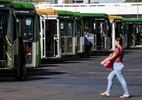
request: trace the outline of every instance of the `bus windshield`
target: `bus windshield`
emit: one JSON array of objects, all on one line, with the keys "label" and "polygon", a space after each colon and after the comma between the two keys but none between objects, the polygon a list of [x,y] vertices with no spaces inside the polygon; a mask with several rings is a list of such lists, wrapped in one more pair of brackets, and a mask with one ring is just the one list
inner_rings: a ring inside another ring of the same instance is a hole
[{"label": "bus windshield", "polygon": [[76,25],[77,23],[76,27],[77,31],[77,34],[75,35],[80,36],[81,36],[82,29],[81,31],[82,28],[81,23],[81,21],[77,21]]},{"label": "bus windshield", "polygon": [[94,26],[93,26],[96,31],[97,34],[100,33],[104,36],[106,36],[108,28],[108,22],[105,20],[103,20],[99,19],[101,20],[97,19],[99,20],[95,20]]},{"label": "bus windshield", "polygon": [[23,36],[24,40],[33,40],[33,25],[34,27],[33,23],[33,19],[31,18],[26,18],[25,26],[25,30]]},{"label": "bus windshield", "polygon": [[9,13],[9,11],[0,11],[0,46],[1,50],[0,51],[0,56],[1,54],[0,60],[5,60],[6,58],[5,53],[5,51],[7,56],[8,56],[7,64],[9,65],[13,64],[11,62],[12,57],[11,59],[12,55],[12,52],[11,54],[12,48],[11,49],[12,45],[12,37],[13,39],[12,34],[13,36],[12,22],[13,18],[12,20],[12,14]]},{"label": "bus windshield", "polygon": [[11,24],[12,17],[11,14],[7,11],[0,11],[0,35],[3,35],[1,36],[7,35],[8,39],[11,41],[12,40],[11,37],[12,39],[11,28],[12,27]]},{"label": "bus windshield", "polygon": [[119,37],[120,34],[122,34],[122,22],[117,22],[115,23],[117,27],[115,27],[116,31],[116,37]]},{"label": "bus windshield", "polygon": [[86,31],[91,32],[92,32],[91,25],[90,18],[83,18],[84,27],[84,31],[88,32]]},{"label": "bus windshield", "polygon": [[67,21],[67,31],[66,35],[68,36],[72,36],[73,30],[73,25],[72,21]]},{"label": "bus windshield", "polygon": [[8,12],[4,12],[0,11],[0,35],[8,34],[7,33],[7,29],[8,25],[7,27],[8,23],[9,16]]}]

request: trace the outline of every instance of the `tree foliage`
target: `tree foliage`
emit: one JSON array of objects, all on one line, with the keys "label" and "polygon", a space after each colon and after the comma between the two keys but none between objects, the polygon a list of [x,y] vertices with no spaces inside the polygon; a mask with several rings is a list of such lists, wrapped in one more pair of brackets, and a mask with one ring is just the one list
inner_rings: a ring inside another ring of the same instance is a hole
[{"label": "tree foliage", "polygon": [[71,0],[64,0],[63,3],[69,4],[70,2],[71,4]]}]

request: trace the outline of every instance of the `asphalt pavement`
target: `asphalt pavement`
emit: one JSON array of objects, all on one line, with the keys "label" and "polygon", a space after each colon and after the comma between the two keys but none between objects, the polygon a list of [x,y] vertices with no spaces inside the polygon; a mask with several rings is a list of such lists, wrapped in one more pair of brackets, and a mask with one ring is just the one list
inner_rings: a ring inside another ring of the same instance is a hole
[{"label": "asphalt pavement", "polygon": [[[115,78],[110,97],[104,97],[100,96],[100,93],[105,91],[107,84],[107,76],[111,70],[104,67],[100,65],[100,61],[104,59],[105,58],[107,54],[101,53],[100,53],[92,55],[90,58],[79,58],[78,56],[68,57],[63,59],[53,60],[45,60],[42,64],[40,68],[29,68],[27,71],[27,80],[25,81],[15,81],[13,77],[12,78],[13,74],[5,71],[5,75],[4,75],[0,73],[0,100],[122,100],[118,97],[123,94],[123,91],[121,86],[117,78]],[[130,50],[125,50],[125,53],[123,62],[125,66],[124,71],[124,76],[128,85],[128,87],[131,97],[124,100],[142,100],[142,48],[141,46],[139,47],[135,47],[128,49]]]}]

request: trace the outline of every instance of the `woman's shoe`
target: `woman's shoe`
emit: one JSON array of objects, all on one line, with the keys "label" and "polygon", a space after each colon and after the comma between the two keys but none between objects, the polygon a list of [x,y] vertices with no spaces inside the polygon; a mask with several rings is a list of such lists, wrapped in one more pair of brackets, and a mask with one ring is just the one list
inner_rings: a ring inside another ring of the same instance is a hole
[{"label": "woman's shoe", "polygon": [[111,95],[109,93],[105,92],[99,94],[102,96],[106,96],[109,97]]},{"label": "woman's shoe", "polygon": [[125,94],[121,96],[119,97],[121,98],[129,98],[131,96],[129,94]]}]

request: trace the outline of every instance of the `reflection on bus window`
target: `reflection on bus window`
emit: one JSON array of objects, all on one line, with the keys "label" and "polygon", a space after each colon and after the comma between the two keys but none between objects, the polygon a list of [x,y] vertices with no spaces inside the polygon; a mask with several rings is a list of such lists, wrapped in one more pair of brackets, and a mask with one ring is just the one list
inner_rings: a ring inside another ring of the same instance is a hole
[{"label": "reflection on bus window", "polygon": [[21,33],[20,28],[21,23],[20,25],[21,20],[18,18],[16,20],[17,24],[18,34],[20,34]]},{"label": "reflection on bus window", "polygon": [[64,30],[64,23],[62,21],[60,24],[60,29],[63,30]]},{"label": "reflection on bus window", "polygon": [[77,30],[77,36],[81,36],[81,29],[80,25],[81,27],[81,22],[77,22],[77,28],[76,26]]},{"label": "reflection on bus window", "polygon": [[98,20],[95,25],[97,31],[97,35],[99,33],[100,35],[100,33],[104,36],[106,36],[107,32],[107,22],[103,20]]},{"label": "reflection on bus window", "polygon": [[50,22],[49,20],[49,29],[52,35],[55,35],[56,33],[57,27],[56,29],[57,25],[57,22],[55,20],[51,20]]},{"label": "reflection on bus window", "polygon": [[18,31],[19,29],[19,19],[18,18],[16,19],[17,25]]},{"label": "reflection on bus window", "polygon": [[0,13],[0,35],[5,35],[6,33],[9,39],[12,35],[11,34],[11,24],[12,26],[11,21],[11,17],[9,13],[1,10]]},{"label": "reflection on bus window", "polygon": [[79,52],[80,50],[80,38],[82,30],[82,26],[81,21],[77,21],[76,25],[77,23],[77,28],[76,26],[77,30],[76,28],[77,32],[76,34],[77,38],[77,48]]},{"label": "reflection on bus window", "polygon": [[33,23],[31,22],[33,22],[32,18],[27,18],[26,21],[25,31],[24,35],[24,39],[27,40],[32,40],[33,38]]},{"label": "reflection on bus window", "polygon": [[0,36],[3,32],[3,29],[2,20],[0,18]]},{"label": "reflection on bus window", "polygon": [[93,26],[94,30],[96,29],[96,24],[95,22]]},{"label": "reflection on bus window", "polygon": [[116,37],[118,37],[121,33],[122,35],[122,28],[121,30],[122,26],[122,23],[120,22],[116,22],[116,26],[118,27],[115,27],[116,33]]},{"label": "reflection on bus window", "polygon": [[46,34],[49,36],[55,36],[53,35],[57,34],[57,30],[56,32],[57,28],[57,21],[53,20],[46,20]]},{"label": "reflection on bus window", "polygon": [[72,36],[73,29],[72,22],[68,22],[67,25],[67,34],[65,35],[69,36]]},{"label": "reflection on bus window", "polygon": [[107,30],[107,26],[106,21],[103,22],[101,22],[102,31],[101,29],[102,33],[104,33],[105,36]]},{"label": "reflection on bus window", "polygon": [[137,33],[142,33],[142,25],[138,25],[137,29]]},{"label": "reflection on bus window", "polygon": [[83,19],[84,27],[85,32],[86,31],[90,31],[91,29],[90,30],[91,26],[90,28],[90,22],[89,18],[85,18]]},{"label": "reflection on bus window", "polygon": [[132,35],[135,31],[135,27],[134,29],[135,25],[131,25],[130,27]]},{"label": "reflection on bus window", "polygon": [[60,30],[61,36],[65,36],[65,31],[64,26],[64,22],[61,21],[60,24]]}]

